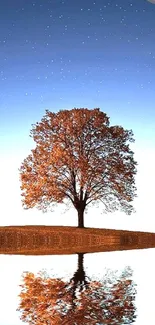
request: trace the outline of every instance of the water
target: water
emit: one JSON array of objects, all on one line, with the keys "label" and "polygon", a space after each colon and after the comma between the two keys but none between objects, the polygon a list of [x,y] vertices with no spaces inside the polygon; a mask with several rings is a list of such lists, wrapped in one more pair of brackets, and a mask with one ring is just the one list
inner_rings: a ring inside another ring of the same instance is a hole
[{"label": "water", "polygon": [[[0,320],[0,325],[20,325],[24,323],[20,318],[24,313],[24,308],[17,311],[22,300],[19,296],[22,289],[21,284],[23,284],[23,290],[25,290],[25,285],[22,276],[30,275],[34,275],[34,279],[28,287],[27,295],[30,299],[27,305],[28,310],[27,317],[32,317],[37,314],[37,319],[44,317],[41,321],[42,324],[50,324],[49,319],[52,314],[52,310],[51,306],[58,306],[52,324],[56,324],[56,316],[57,318],[57,324],[122,324],[133,324],[140,325],[154,323],[154,301],[153,293],[155,286],[154,276],[155,272],[154,260],[155,254],[155,248],[151,249],[121,251],[86,254],[37,256],[5,255],[0,255],[0,263],[1,267],[0,272],[0,303],[1,307]],[[39,275],[42,286],[42,294],[34,292],[34,282]],[[37,301],[32,301],[35,295]],[[53,294],[53,301],[51,297],[51,291]],[[67,313],[71,305],[71,311]],[[27,278],[28,283],[31,281]],[[81,287],[81,294],[79,290]],[[34,309],[32,313],[32,306]]]}]

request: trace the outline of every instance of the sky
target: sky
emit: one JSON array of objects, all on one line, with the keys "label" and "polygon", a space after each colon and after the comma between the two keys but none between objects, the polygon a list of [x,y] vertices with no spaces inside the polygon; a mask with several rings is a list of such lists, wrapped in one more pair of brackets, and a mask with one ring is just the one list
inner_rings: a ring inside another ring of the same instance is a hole
[{"label": "sky", "polygon": [[[68,0],[60,1],[39,0],[35,1],[17,0],[12,1],[6,0],[1,4],[0,17],[1,24],[0,35],[0,180],[1,214],[0,225],[32,224],[63,225],[77,225],[76,211],[72,209],[66,212],[62,206],[58,206],[54,213],[43,214],[35,209],[24,211],[21,204],[21,196],[18,170],[23,160],[36,145],[29,136],[32,124],[40,121],[44,114],[46,109],[56,112],[62,109],[68,109],[84,107],[92,109],[98,107],[109,116],[111,125],[120,125],[127,129],[133,129],[135,142],[131,147],[135,153],[135,159],[138,163],[136,181],[138,197],[133,202],[137,212],[129,217],[119,212],[114,214],[101,215],[101,209],[96,210],[90,209],[85,217],[85,226],[103,227],[155,231],[154,214],[154,189],[155,173],[154,169],[155,157],[155,111],[154,107],[155,95],[155,5],[147,0],[94,0],[76,1]],[[96,217],[94,223],[94,212]]]}]

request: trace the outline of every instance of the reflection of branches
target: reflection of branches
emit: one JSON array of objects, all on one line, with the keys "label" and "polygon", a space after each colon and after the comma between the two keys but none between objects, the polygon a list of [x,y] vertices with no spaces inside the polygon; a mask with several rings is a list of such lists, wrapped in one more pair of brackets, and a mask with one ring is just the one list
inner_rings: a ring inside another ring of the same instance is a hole
[{"label": "reflection of branches", "polygon": [[112,280],[110,286],[107,280],[101,282],[89,279],[86,277],[83,266],[83,254],[79,254],[78,259],[78,268],[71,280],[66,282],[60,279],[56,279],[43,276],[41,273],[37,276],[32,273],[27,273],[23,278],[25,283],[21,285],[22,289],[20,296],[21,300],[18,310],[22,312],[21,319],[29,324],[38,325],[50,325],[54,324],[61,325],[88,325],[103,324],[118,325],[130,324],[134,322],[136,317],[135,312],[134,300],[136,291],[131,279],[127,278],[132,275],[124,272],[117,281]]}]

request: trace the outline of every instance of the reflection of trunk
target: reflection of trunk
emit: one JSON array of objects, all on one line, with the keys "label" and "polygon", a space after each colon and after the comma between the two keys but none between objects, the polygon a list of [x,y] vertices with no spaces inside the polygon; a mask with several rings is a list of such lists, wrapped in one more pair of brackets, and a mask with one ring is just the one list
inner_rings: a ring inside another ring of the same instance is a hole
[{"label": "reflection of trunk", "polygon": [[84,258],[84,254],[83,253],[79,253],[78,256],[78,266],[77,270],[74,274],[70,281],[73,285],[73,294],[75,298],[75,296],[76,290],[79,289],[79,291],[82,291],[83,289],[88,287],[88,283],[89,283],[86,278],[87,278],[87,277],[84,270],[83,262]]},{"label": "reflection of trunk", "polygon": [[83,264],[84,255],[83,253],[79,253],[78,256],[78,266],[77,270],[74,274],[73,278],[71,279],[73,280],[76,287],[77,287],[79,283],[80,286],[80,292],[81,290],[81,286],[87,284],[86,277]]},{"label": "reflection of trunk", "polygon": [[85,209],[81,208],[77,210],[78,212],[78,227],[80,228],[84,228],[84,210]]},{"label": "reflection of trunk", "polygon": [[88,288],[89,282],[87,279],[88,278],[85,273],[83,264],[84,254],[85,253],[79,253],[78,256],[78,266],[77,270],[74,274],[72,278],[70,280],[65,287],[69,289],[67,290],[71,293],[73,300],[73,309],[74,307],[74,299],[76,299],[76,294],[77,288],[80,292],[84,289]]},{"label": "reflection of trunk", "polygon": [[84,254],[83,253],[79,253],[78,256],[78,270],[84,272],[83,259],[84,261]]}]

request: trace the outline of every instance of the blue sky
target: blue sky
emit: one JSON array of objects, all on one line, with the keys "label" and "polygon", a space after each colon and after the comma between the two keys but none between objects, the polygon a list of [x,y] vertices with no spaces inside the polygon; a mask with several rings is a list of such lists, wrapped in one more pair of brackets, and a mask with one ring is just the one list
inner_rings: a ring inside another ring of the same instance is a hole
[{"label": "blue sky", "polygon": [[[67,0],[61,1],[36,1],[16,0],[12,3],[5,1],[1,6],[0,17],[1,21],[0,40],[0,90],[0,140],[1,208],[2,214],[1,225],[16,224],[66,224],[77,225],[76,210],[68,211],[65,215],[58,217],[61,207],[56,210],[57,219],[53,214],[42,215],[41,211],[31,210],[23,211],[21,204],[19,176],[18,169],[35,144],[29,136],[32,123],[39,122],[47,109],[56,112],[60,109],[68,109],[84,107],[91,108],[100,107],[110,118],[111,125],[121,125],[125,128],[133,130],[135,139],[133,149],[138,165],[138,171],[136,181],[138,196],[134,203],[137,208],[137,213],[129,217],[118,213],[116,218],[110,215],[100,216],[101,209],[97,210],[99,219],[94,223],[93,218],[94,212],[89,210],[86,219],[86,223],[92,226],[134,228],[152,229],[154,209],[153,204],[153,192],[155,176],[154,168],[155,158],[155,111],[154,107],[155,97],[154,91],[155,83],[155,5],[145,0],[125,0],[112,1],[108,0],[76,1]],[[146,212],[150,221],[146,223]]]}]

